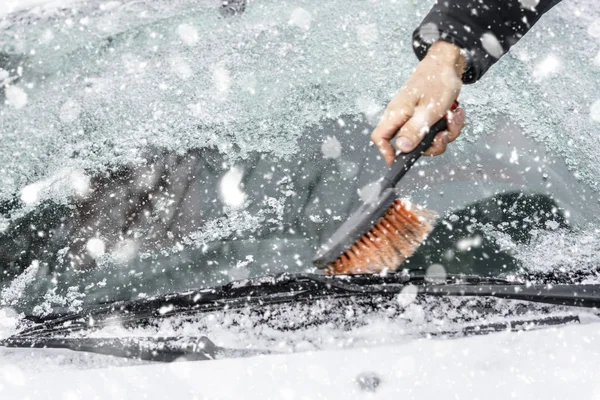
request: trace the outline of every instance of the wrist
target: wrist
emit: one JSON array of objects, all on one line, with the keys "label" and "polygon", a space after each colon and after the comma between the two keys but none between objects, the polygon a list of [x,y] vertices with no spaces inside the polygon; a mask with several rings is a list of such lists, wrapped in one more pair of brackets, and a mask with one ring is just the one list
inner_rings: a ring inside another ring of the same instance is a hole
[{"label": "wrist", "polygon": [[426,57],[434,59],[438,62],[442,63],[445,65],[453,67],[458,77],[462,77],[467,68],[467,61],[463,52],[460,47],[452,43],[444,41],[437,41],[431,45],[427,53]]}]

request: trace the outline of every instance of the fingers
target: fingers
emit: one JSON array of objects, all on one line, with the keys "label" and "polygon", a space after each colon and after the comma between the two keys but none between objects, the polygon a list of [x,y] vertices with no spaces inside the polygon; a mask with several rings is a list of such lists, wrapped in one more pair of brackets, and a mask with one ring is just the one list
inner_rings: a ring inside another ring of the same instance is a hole
[{"label": "fingers", "polygon": [[410,119],[412,111],[410,106],[390,104],[386,110],[381,120],[371,135],[371,141],[375,144],[382,155],[387,165],[391,166],[395,158],[395,150],[391,143],[391,139],[395,136],[399,129]]},{"label": "fingers", "polygon": [[401,152],[406,153],[412,151],[420,142],[431,126],[441,118],[444,114],[445,110],[437,107],[439,110],[434,109],[426,105],[420,105],[415,110],[414,114],[407,123],[404,124],[400,130],[396,141],[396,145]]},{"label": "fingers", "polygon": [[459,108],[450,114],[448,118],[449,143],[454,141],[460,134],[465,124],[466,116],[464,108]]},{"label": "fingers", "polygon": [[428,156],[435,156],[443,154],[446,150],[447,145],[449,142],[449,131],[440,132],[435,136],[433,144],[422,154]]},{"label": "fingers", "polygon": [[465,124],[465,109],[459,108],[448,116],[448,130],[441,132],[437,134],[431,147],[426,152],[422,153],[427,156],[436,156],[442,154],[446,151],[447,144],[453,142],[460,135],[461,131]]}]

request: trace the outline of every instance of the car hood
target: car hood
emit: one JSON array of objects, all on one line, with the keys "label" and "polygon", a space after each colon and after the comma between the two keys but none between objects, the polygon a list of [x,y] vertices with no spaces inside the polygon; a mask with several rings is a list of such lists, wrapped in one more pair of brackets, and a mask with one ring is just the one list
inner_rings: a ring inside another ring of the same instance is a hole
[{"label": "car hood", "polygon": [[155,397],[236,399],[242,397],[251,399],[312,398],[352,398],[363,397],[387,399],[399,396],[410,399],[443,397],[504,399],[509,394],[515,398],[594,398],[600,390],[595,378],[600,372],[597,360],[600,341],[600,324],[594,323],[526,332],[509,332],[451,340],[420,339],[392,345],[331,351],[319,351],[206,362],[186,362],[130,366],[112,366],[90,363],[83,370],[75,364],[58,367],[45,364],[43,360],[69,358],[68,353],[51,350],[18,350],[2,356],[0,363],[0,393],[5,398],[18,398],[30,396],[37,398],[61,398],[65,397],[92,398],[109,395],[133,399]]}]

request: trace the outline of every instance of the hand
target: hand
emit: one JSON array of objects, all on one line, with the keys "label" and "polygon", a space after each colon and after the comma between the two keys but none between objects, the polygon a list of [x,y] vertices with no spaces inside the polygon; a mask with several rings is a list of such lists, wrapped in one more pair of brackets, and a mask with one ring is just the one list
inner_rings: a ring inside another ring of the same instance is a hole
[{"label": "hand", "polygon": [[[466,67],[466,62],[458,47],[451,43],[440,41],[431,46],[426,56],[418,65],[412,75],[388,105],[380,122],[372,133],[371,138],[381,153],[387,165],[391,166],[395,158],[395,150],[390,141],[398,134],[396,144],[399,150],[406,153],[414,149],[431,126],[446,114],[458,96],[462,87],[462,75]],[[465,121],[465,110],[460,108],[450,115],[448,122],[448,130],[438,133],[431,147],[423,155],[438,155],[445,152],[447,144],[455,140],[459,135]]]}]

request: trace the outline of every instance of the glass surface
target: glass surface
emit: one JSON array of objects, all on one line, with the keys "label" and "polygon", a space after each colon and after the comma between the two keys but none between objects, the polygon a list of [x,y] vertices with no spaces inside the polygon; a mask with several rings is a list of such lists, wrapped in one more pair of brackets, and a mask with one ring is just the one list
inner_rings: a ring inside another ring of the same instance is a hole
[{"label": "glass surface", "polygon": [[[6,15],[0,22],[0,160],[0,253],[1,305],[38,316],[59,311],[80,311],[83,306],[220,285],[235,280],[285,272],[317,272],[310,261],[317,246],[357,207],[386,168],[368,138],[383,107],[407,77],[416,63],[409,36],[430,5],[422,2],[322,1],[255,1],[250,4],[183,0],[172,2],[155,1],[74,3],[64,7],[47,5]],[[460,99],[468,114],[469,127],[443,156],[421,161],[399,185],[399,194],[440,213],[441,219],[429,239],[402,268],[426,272],[432,265],[446,272],[503,277],[535,271],[580,270],[593,276],[598,260],[599,164],[597,160],[598,98],[597,61],[588,53],[595,36],[587,31],[593,20],[580,10],[596,6],[592,0],[558,5],[478,84],[465,88]]]}]

